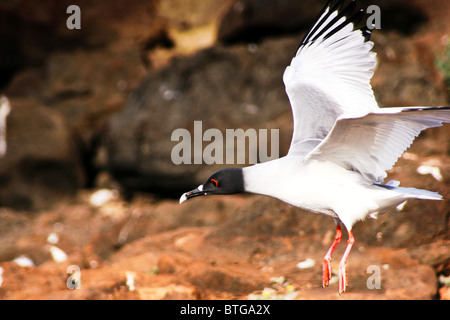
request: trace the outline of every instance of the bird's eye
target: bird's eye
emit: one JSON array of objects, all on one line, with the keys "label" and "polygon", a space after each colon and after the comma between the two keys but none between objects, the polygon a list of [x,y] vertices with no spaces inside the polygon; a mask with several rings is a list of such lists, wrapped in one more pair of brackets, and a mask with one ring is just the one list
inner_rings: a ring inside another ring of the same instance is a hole
[{"label": "bird's eye", "polygon": [[218,181],[214,179],[211,179],[211,181],[217,189],[218,186]]}]

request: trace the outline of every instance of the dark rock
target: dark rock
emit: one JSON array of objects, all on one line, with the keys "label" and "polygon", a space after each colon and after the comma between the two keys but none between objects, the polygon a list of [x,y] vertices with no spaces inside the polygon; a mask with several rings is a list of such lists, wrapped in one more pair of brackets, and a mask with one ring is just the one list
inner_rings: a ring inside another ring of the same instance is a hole
[{"label": "dark rock", "polygon": [[[240,46],[226,47],[218,46],[204,50],[192,57],[174,59],[170,66],[157,72],[150,73],[137,90],[133,92],[127,104],[122,111],[111,117],[105,140],[105,145],[108,152],[108,167],[118,181],[128,189],[154,191],[161,193],[172,192],[178,193],[201,183],[216,169],[226,165],[199,165],[185,164],[175,165],[171,159],[172,149],[180,142],[171,140],[172,131],[179,128],[186,128],[194,139],[194,120],[202,120],[202,133],[209,128],[218,128],[225,138],[225,129],[249,128],[262,129],[280,129],[280,156],[286,153],[290,140],[292,124],[286,125],[286,117],[290,118],[291,112],[282,80],[282,75],[292,56],[298,43],[297,38],[268,41],[260,46]],[[204,142],[203,147],[207,146],[210,142]]]},{"label": "dark rock", "polygon": [[[83,186],[91,187],[95,182],[95,176],[104,166],[97,141],[107,117],[122,107],[129,93],[139,82],[145,71],[140,52],[146,44],[141,40],[150,38],[160,24],[158,19],[154,17],[155,1],[117,1],[113,3],[101,1],[94,4],[89,1],[77,1],[81,11],[81,30],[69,30],[66,25],[66,19],[70,16],[66,12],[67,7],[73,3],[66,1],[46,0],[37,5],[28,1],[16,0],[0,4],[0,74],[5,76],[4,83],[0,78],[0,86],[5,85],[3,93],[12,98],[26,98],[38,105],[44,105],[58,111],[63,117],[73,140],[77,140],[76,152],[86,174]],[[3,70],[11,70],[11,74],[7,76]]]},{"label": "dark rock", "polygon": [[218,40],[225,43],[229,43],[241,41],[257,41],[263,38],[271,35],[284,34],[289,33],[307,28],[317,16],[324,4],[323,2],[312,0],[303,1],[281,0],[277,1],[269,0],[235,0],[232,4],[221,20],[218,31]]},{"label": "dark rock", "polygon": [[[38,4],[30,1],[16,0],[0,3],[0,68],[1,72],[0,87],[9,81],[16,71],[26,67],[41,65],[46,59],[49,53],[58,50],[69,50],[82,47],[94,47],[103,46],[114,37],[114,32],[111,27],[105,26],[104,22],[100,22],[98,13],[108,16],[109,10],[98,10],[96,14],[92,13],[93,5],[83,1],[78,1],[76,5],[80,6],[82,17],[82,24],[81,29],[74,31],[67,28],[66,21],[69,16],[66,12],[67,7],[74,3],[67,1],[44,0]],[[99,28],[100,23],[104,26]]]},{"label": "dark rock", "polygon": [[9,206],[22,209],[35,209],[44,208],[66,196],[73,195],[83,183],[84,176],[76,150],[76,144],[64,119],[60,113],[45,106],[37,105],[32,102],[12,99],[11,104],[11,112],[7,119],[7,151],[5,156],[0,159],[0,180],[2,181],[0,189],[0,202],[2,206]]},{"label": "dark rock", "polygon": [[[245,41],[258,41],[269,36],[305,31],[315,20],[326,1],[308,0],[234,0],[220,21],[218,32],[218,40],[224,43],[231,43]],[[378,5],[381,10],[381,29],[386,30],[395,30],[408,35],[416,32],[419,28],[428,19],[423,9],[404,0],[366,0],[357,2],[355,11],[359,9],[365,9],[371,5]],[[365,25],[364,18],[359,24]],[[365,12],[370,16],[373,12]]]}]

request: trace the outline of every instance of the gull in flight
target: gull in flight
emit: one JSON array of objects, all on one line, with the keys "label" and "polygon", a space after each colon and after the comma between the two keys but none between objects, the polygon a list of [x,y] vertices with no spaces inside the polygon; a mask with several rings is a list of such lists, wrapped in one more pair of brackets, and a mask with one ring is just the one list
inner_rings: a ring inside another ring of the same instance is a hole
[{"label": "gull in flight", "polygon": [[181,196],[180,203],[199,195],[232,194],[246,192],[271,196],[290,204],[316,213],[328,215],[334,219],[336,226],[335,239],[324,257],[322,283],[323,287],[328,286],[331,276],[331,257],[342,236],[341,223],[348,231],[348,243],[339,266],[339,294],[343,293],[348,285],[346,262],[355,240],[352,230],[354,224],[368,216],[376,216],[410,199],[441,200],[442,196],[437,193],[421,189],[400,187],[398,181],[383,182],[389,170],[422,130],[450,122],[450,107],[410,107],[378,108],[370,83],[376,63],[376,54],[372,52],[373,42],[369,41],[370,32],[367,27],[359,29],[354,26],[362,16],[364,11],[354,13],[355,1],[344,7],[344,0],[334,4],[330,1],[324,8],[316,21],[305,35],[291,63],[284,72],[283,79],[292,109],[294,130],[288,154],[278,159],[242,168],[229,168],[218,171],[211,175],[205,183]]}]

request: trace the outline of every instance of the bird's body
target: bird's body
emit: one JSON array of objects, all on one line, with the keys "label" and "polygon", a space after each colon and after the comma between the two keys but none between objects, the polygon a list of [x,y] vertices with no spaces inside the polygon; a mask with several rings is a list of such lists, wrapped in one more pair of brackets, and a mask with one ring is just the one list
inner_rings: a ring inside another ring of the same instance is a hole
[{"label": "bird's body", "polygon": [[[366,194],[370,192],[368,189],[360,187],[360,177],[356,174],[348,171],[337,165],[331,163],[316,161],[305,163],[291,156],[287,156],[276,160],[270,161],[270,165],[257,164],[243,169],[244,177],[245,189],[253,193],[267,195],[277,198],[292,205],[314,212],[328,215],[338,219],[337,208],[346,206],[351,207],[355,205],[355,196],[357,195],[366,197]],[[264,170],[264,174],[260,173]]]},{"label": "bird's body", "polygon": [[336,238],[324,258],[322,285],[327,286],[331,277],[331,256],[342,236],[340,223],[346,227],[349,237],[348,243],[339,267],[339,293],[344,293],[348,284],[346,262],[354,241],[352,230],[354,224],[368,216],[382,213],[409,199],[441,200],[441,196],[434,192],[419,189],[399,187],[399,182],[391,181],[384,183],[387,173],[422,130],[450,122],[450,107],[426,107],[378,108],[370,83],[376,63],[376,54],[371,51],[373,43],[369,41],[370,33],[367,28],[355,29],[354,22],[362,16],[362,11],[353,14],[355,1],[346,6],[342,0],[333,5],[330,1],[324,8],[315,23],[306,34],[290,65],[286,68],[283,79],[293,112],[293,134],[288,154],[281,158],[247,167],[221,170],[211,175],[205,183],[196,189],[182,195],[180,203],[195,196],[213,194],[228,194],[244,192],[261,194],[277,198],[294,206],[333,217],[336,224]]},{"label": "bird's body", "polygon": [[388,185],[370,184],[365,181],[359,173],[351,171],[331,162],[313,160],[305,163],[297,157],[288,155],[272,161],[243,168],[244,185],[247,192],[271,196],[297,207],[317,213],[328,215],[340,221],[350,230],[354,223],[365,218],[369,215],[383,213],[409,199],[416,198],[439,200],[441,196],[433,192],[411,188],[405,188]]}]

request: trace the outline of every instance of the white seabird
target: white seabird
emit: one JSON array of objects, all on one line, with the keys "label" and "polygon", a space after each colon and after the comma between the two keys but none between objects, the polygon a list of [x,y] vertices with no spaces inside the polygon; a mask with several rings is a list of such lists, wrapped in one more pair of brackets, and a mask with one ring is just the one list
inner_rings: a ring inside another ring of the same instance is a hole
[{"label": "white seabird", "polygon": [[323,261],[322,286],[327,286],[331,277],[331,255],[342,237],[341,222],[347,230],[349,238],[347,246],[339,266],[339,294],[343,293],[348,285],[346,262],[354,241],[352,225],[368,216],[384,212],[410,199],[441,200],[441,194],[420,189],[399,187],[398,180],[382,184],[389,170],[422,130],[450,122],[450,107],[426,107],[378,108],[370,83],[376,63],[376,54],[372,52],[373,42],[369,41],[370,31],[366,28],[357,29],[354,24],[363,15],[362,10],[354,14],[354,1],[344,8],[342,0],[334,5],[330,1],[321,12],[318,19],[306,34],[290,65],[285,70],[283,79],[293,112],[294,130],[288,154],[282,158],[242,168],[231,168],[218,171],[209,177],[207,181],[196,189],[182,194],[179,203],[196,196],[214,194],[228,194],[246,192],[271,196],[295,206],[333,217],[336,224],[336,236]]}]

